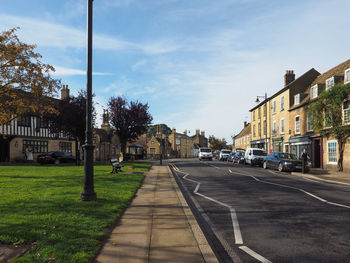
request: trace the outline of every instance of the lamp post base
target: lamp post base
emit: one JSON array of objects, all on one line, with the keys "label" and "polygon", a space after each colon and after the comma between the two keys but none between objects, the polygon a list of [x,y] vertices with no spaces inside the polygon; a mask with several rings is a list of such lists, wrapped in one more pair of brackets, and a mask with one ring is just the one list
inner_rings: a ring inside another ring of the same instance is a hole
[{"label": "lamp post base", "polygon": [[93,201],[97,200],[97,197],[96,192],[83,192],[81,195],[81,200],[84,201]]}]

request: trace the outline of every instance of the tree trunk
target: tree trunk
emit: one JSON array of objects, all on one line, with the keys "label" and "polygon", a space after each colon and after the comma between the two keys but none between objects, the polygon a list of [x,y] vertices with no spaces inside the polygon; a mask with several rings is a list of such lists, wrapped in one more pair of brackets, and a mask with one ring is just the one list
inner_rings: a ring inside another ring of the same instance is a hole
[{"label": "tree trunk", "polygon": [[78,140],[76,137],[75,142],[75,146],[76,154],[75,152],[76,156],[76,166],[79,166],[80,164],[80,160],[79,147]]},{"label": "tree trunk", "polygon": [[340,140],[338,140],[338,148],[339,152],[338,167],[338,171],[342,172],[343,170],[343,161],[344,145],[346,143]]},{"label": "tree trunk", "polygon": [[122,151],[124,158],[125,156],[127,143],[126,139],[124,142],[124,140],[120,140],[121,146],[121,153]]}]

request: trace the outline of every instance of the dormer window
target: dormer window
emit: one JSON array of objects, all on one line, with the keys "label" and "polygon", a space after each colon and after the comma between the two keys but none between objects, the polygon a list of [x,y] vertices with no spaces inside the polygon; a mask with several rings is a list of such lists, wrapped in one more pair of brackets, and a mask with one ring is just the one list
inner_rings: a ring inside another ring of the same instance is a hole
[{"label": "dormer window", "polygon": [[350,83],[350,68],[348,69],[346,69],[344,75],[344,84]]},{"label": "dormer window", "polygon": [[326,82],[326,90],[328,90],[334,86],[334,76],[332,77],[327,79]]},{"label": "dormer window", "polygon": [[296,105],[300,104],[300,94],[298,94],[294,96],[294,105]]},{"label": "dormer window", "polygon": [[310,95],[311,99],[317,98],[318,96],[318,86],[317,84],[311,87],[311,93]]}]

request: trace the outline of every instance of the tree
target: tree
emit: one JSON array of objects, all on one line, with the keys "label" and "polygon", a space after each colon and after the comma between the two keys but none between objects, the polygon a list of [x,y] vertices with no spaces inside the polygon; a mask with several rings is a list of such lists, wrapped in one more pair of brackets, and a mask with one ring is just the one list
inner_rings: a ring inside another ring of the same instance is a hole
[{"label": "tree", "polygon": [[[56,108],[58,112],[58,115],[53,114],[47,117],[51,123],[50,128],[51,131],[56,133],[60,132],[64,132],[70,135],[75,139],[76,143],[76,155],[78,159],[78,140],[81,145],[85,144],[86,115],[86,91],[81,89],[76,97],[70,96],[68,100],[60,100]],[[92,117],[93,126],[96,120],[96,112],[93,106]]]},{"label": "tree", "polygon": [[311,113],[313,117],[313,128],[315,132],[319,132],[324,136],[333,137],[337,140],[338,144],[339,157],[338,162],[338,171],[343,171],[343,159],[344,147],[347,140],[350,136],[350,125],[343,122],[343,108],[342,106],[347,99],[349,99],[350,91],[350,84],[342,85],[343,84],[338,84],[330,89],[321,93],[317,100],[311,102],[308,108],[308,113]]},{"label": "tree", "polygon": [[115,129],[120,141],[121,145],[121,150],[123,154],[125,154],[127,142],[131,142],[146,132],[153,118],[148,111],[149,107],[147,103],[143,104],[137,101],[131,101],[129,102],[121,97],[111,97],[108,104],[110,115],[111,124]]},{"label": "tree", "polygon": [[209,143],[211,146],[213,151],[217,151],[219,150],[228,148],[226,140],[223,138],[224,139],[219,139],[212,135],[210,136],[209,137]]},{"label": "tree", "polygon": [[150,126],[147,133],[150,135],[156,135],[157,131],[157,127],[160,127],[162,133],[168,136],[169,135],[173,132],[172,131],[166,124],[158,124]]},{"label": "tree", "polygon": [[50,74],[56,70],[50,64],[44,64],[39,60],[43,57],[34,51],[36,45],[29,45],[21,42],[15,33],[17,29],[11,29],[0,34],[0,124],[5,124],[18,117],[30,113],[38,114],[41,116],[46,113],[57,114],[57,111],[54,106],[51,97],[56,94],[60,87],[60,81],[52,78]]}]

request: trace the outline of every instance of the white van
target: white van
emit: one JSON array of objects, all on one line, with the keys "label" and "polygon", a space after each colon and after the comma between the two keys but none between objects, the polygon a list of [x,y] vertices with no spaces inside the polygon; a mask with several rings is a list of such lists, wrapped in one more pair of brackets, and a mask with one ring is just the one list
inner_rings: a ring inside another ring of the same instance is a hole
[{"label": "white van", "polygon": [[245,158],[245,164],[249,164],[253,166],[256,165],[262,166],[265,158],[267,154],[266,153],[263,149],[257,148],[247,148],[244,158]]},{"label": "white van", "polygon": [[207,147],[203,147],[199,148],[199,156],[198,154],[199,160],[205,159],[212,160],[213,156],[212,151],[212,149]]}]

